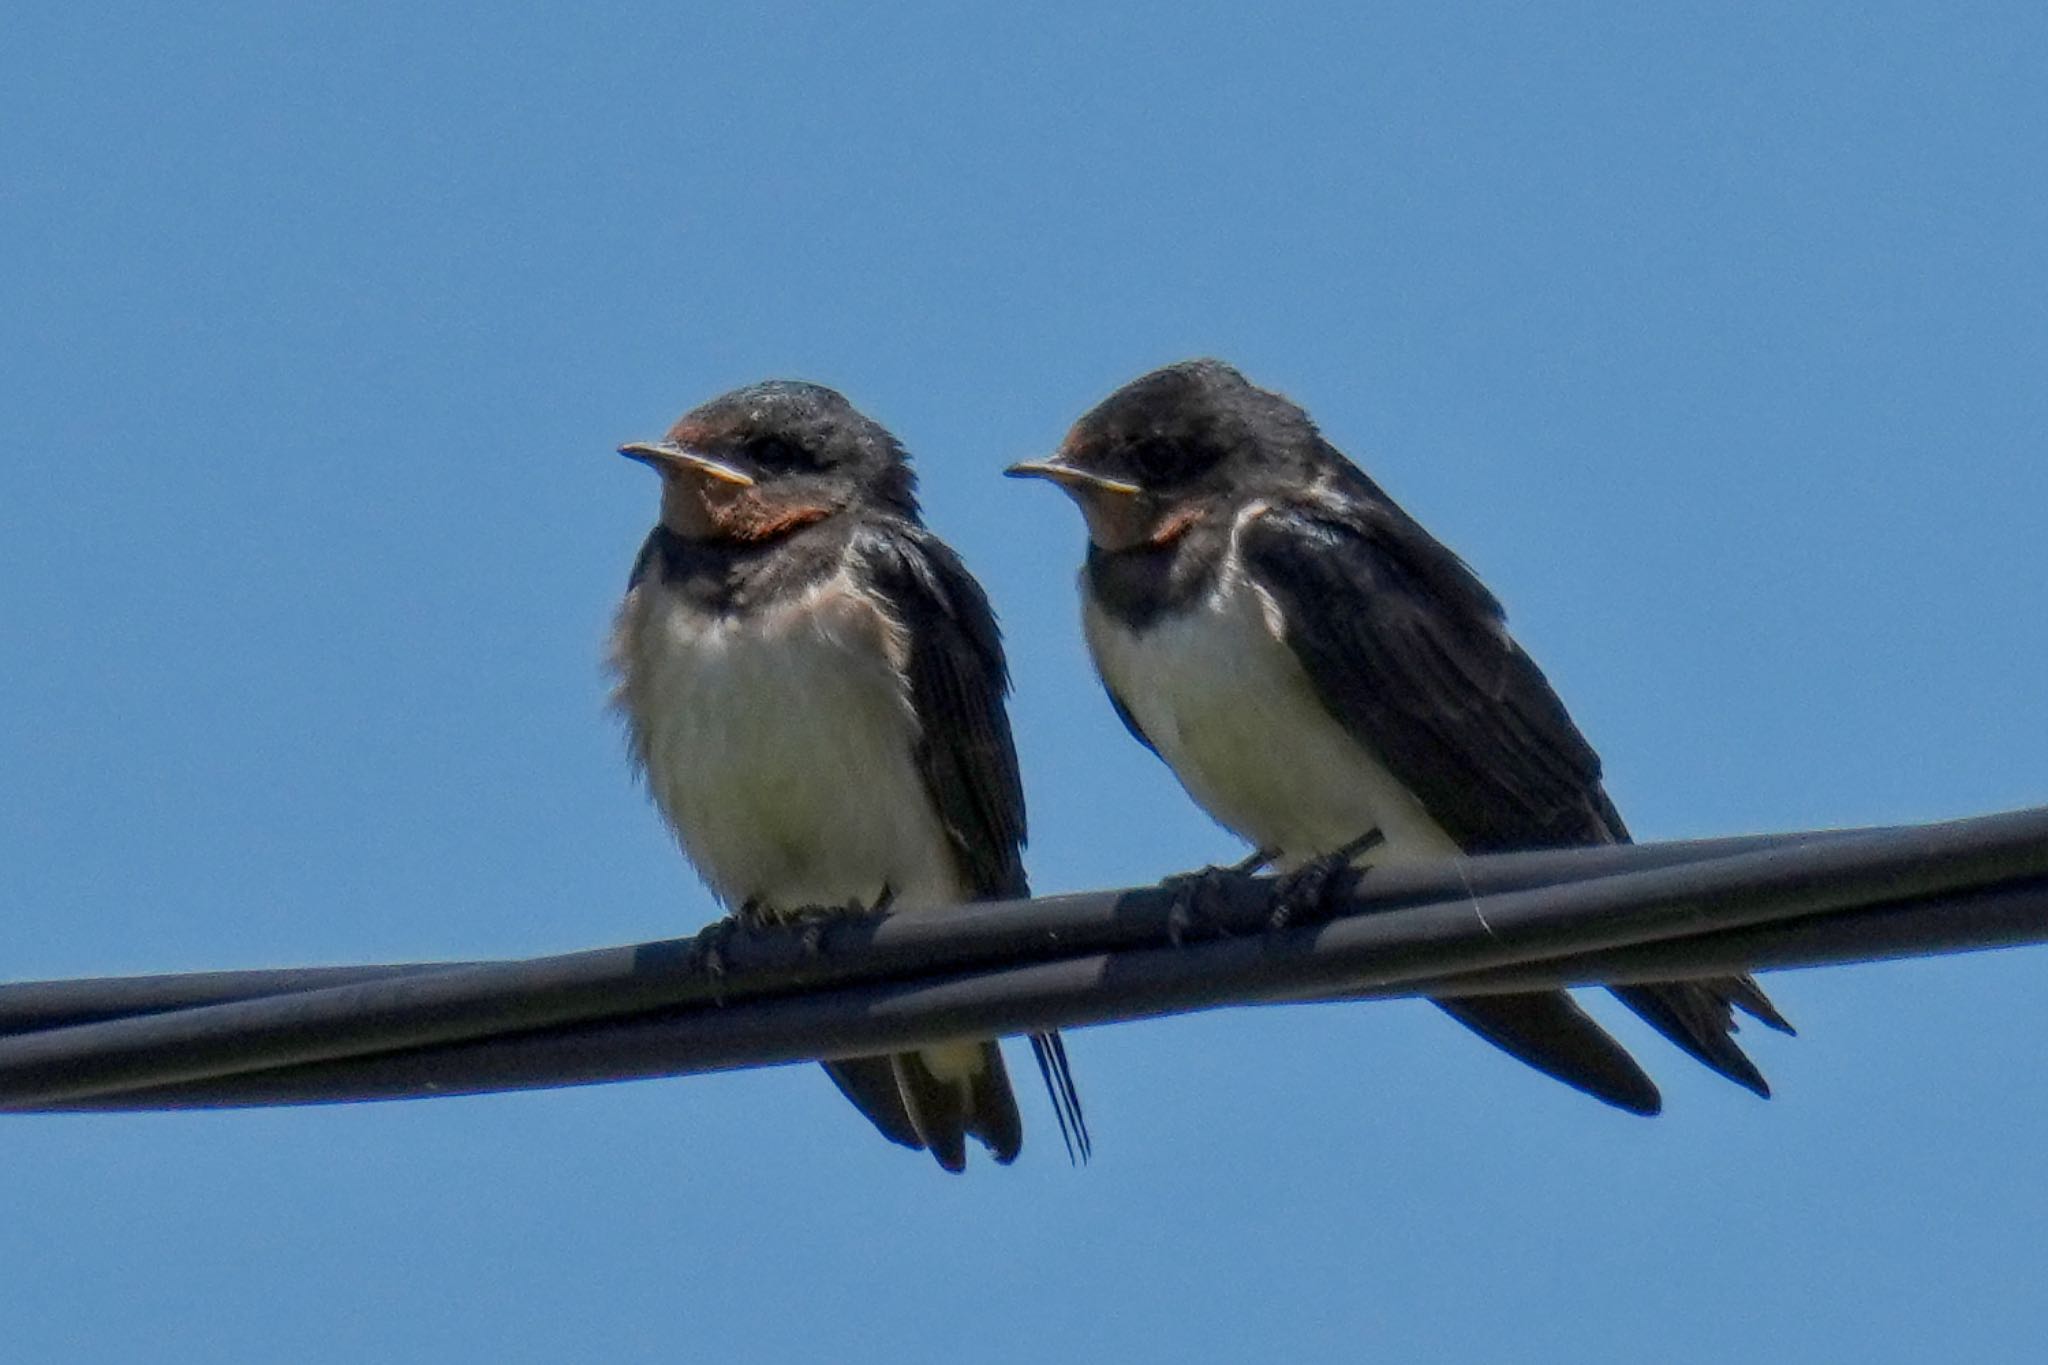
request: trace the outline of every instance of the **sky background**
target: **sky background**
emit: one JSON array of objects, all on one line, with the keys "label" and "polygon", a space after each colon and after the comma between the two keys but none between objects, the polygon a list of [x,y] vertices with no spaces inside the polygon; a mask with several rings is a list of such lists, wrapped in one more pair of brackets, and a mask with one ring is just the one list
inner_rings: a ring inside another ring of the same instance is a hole
[{"label": "sky background", "polygon": [[[1287,393],[1486,578],[1606,759],[1613,796],[1644,839],[1933,819],[2048,802],[2048,579],[2042,547],[2048,393],[2048,12],[2037,6],[1223,6],[1218,4],[802,7],[734,5],[16,7],[0,68],[0,979],[546,953],[689,932],[713,909],[628,775],[598,664],[611,606],[655,507],[652,479],[609,452],[731,385],[779,375],[831,383],[899,434],[920,461],[929,519],[983,577],[1009,631],[1039,889],[1137,883],[1240,851],[1119,728],[1084,664],[1072,581],[1082,530],[1064,498],[997,477],[1119,383],[1165,361],[1214,353]],[[1779,1095],[1767,1105],[1702,1071],[1626,1016],[1614,1024],[1664,1086],[1663,1118],[1629,1119],[1520,1068],[1420,1004],[1240,1011],[1081,1032],[1070,1040],[1099,1155],[1069,1170],[1033,1084],[1021,1163],[952,1177],[877,1138],[811,1067],[560,1092],[327,1110],[0,1120],[0,1338],[15,1361],[1572,1359],[2031,1360],[2045,1334],[2048,954],[2017,952],[1771,978],[1801,1038],[1745,1033]]]}]

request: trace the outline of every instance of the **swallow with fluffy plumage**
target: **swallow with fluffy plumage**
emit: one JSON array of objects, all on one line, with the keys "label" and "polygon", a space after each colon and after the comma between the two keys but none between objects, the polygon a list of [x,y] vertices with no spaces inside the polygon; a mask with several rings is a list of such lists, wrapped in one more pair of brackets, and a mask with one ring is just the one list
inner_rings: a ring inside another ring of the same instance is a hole
[{"label": "swallow with fluffy plumage", "polygon": [[[1290,870],[1379,838],[1358,865],[1489,852],[1625,842],[1630,836],[1602,784],[1601,764],[1539,669],[1508,634],[1502,608],[1472,572],[1331,445],[1300,407],[1213,360],[1176,364],[1135,380],[1079,419],[1054,458],[1012,466],[1011,475],[1051,479],[1080,505],[1090,539],[1082,580],[1086,641],[1114,708],[1135,737],[1161,757],[1204,810]],[[1452,1016],[1523,1062],[1628,1112],[1655,1114],[1659,1091],[1633,1058],[1562,991],[1438,1001]],[[1768,1083],[1733,1040],[1733,1005],[1775,1028],[1790,1029],[1751,979],[1740,978],[1620,987],[1614,994],[1667,1038],[1718,1073],[1765,1097]]]},{"label": "swallow with fluffy plumage", "polygon": [[[922,526],[907,454],[892,435],[831,389],[799,382],[766,382],[730,392],[685,414],[661,441],[621,447],[661,475],[661,516],[637,558],[614,631],[615,705],[627,723],[631,752],[684,851],[721,903],[764,923],[834,908],[901,909],[1026,896],[1024,799],[1005,709],[1007,675],[996,621],[982,591],[952,551]],[[837,1086],[892,1141],[929,1151],[946,1170],[963,1170],[970,1134],[1003,1164],[1020,1152],[1022,1119],[996,1042],[969,1040],[906,1053],[825,1063]],[[1031,1039],[1064,1135],[1085,1156],[1088,1141],[1061,1038],[1050,1032]]]}]

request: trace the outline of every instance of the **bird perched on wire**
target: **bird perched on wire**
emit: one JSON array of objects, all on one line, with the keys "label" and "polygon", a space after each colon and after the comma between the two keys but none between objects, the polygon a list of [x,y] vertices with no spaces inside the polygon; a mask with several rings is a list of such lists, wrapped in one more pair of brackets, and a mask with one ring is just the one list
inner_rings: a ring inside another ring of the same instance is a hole
[{"label": "bird perched on wire", "polygon": [[[894,437],[829,387],[778,380],[736,389],[685,414],[661,440],[620,448],[661,476],[660,518],[638,555],[613,634],[614,703],[628,725],[631,753],[685,852],[720,901],[747,921],[771,922],[838,909],[877,911],[1026,896],[1024,800],[1004,703],[1008,680],[996,621],[983,593],[953,552],[922,525],[908,456]],[[997,1043],[974,1040],[824,1064],[839,1088],[892,1141],[930,1151],[946,1170],[963,1170],[969,1134],[1004,1164],[1019,1154],[1022,1121]],[[1070,1151],[1085,1158],[1089,1142],[1061,1038],[1048,1032],[1031,1040]]]},{"label": "bird perched on wire", "polygon": [[[1303,409],[1212,359],[1172,365],[1131,382],[1079,419],[1053,458],[1012,466],[1010,475],[1050,479],[1076,500],[1090,539],[1082,578],[1085,636],[1116,713],[1215,819],[1300,876],[1355,848],[1359,865],[1487,852],[1621,842],[1630,836],[1602,786],[1600,762],[1537,667],[1506,631],[1502,608],[1471,571],[1326,440]],[[1441,1000],[1442,1009],[1515,1057],[1612,1105],[1646,1115],[1662,1107],[1657,1088],[1627,1052],[1561,991]],[[1657,1030],[1713,1070],[1765,1097],[1767,1082],[1733,1040],[1732,1004],[1775,1028],[1790,1029],[1751,979],[1625,986],[1614,993]]]}]

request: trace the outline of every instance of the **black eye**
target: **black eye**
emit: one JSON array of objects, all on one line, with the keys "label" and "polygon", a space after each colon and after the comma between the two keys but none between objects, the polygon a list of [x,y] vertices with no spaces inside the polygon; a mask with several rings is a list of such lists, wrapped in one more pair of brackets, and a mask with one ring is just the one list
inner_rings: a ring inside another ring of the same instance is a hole
[{"label": "black eye", "polygon": [[763,437],[750,442],[746,448],[747,457],[764,472],[775,473],[787,472],[812,463],[802,449],[778,437]]},{"label": "black eye", "polygon": [[1130,469],[1143,484],[1154,484],[1169,482],[1184,471],[1185,464],[1180,453],[1172,444],[1160,439],[1148,439],[1137,442],[1128,449],[1126,456]]}]

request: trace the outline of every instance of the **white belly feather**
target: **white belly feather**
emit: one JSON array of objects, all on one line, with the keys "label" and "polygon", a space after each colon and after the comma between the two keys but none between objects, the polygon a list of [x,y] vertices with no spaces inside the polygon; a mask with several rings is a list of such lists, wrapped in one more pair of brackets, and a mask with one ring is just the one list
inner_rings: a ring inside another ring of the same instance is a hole
[{"label": "white belly feather", "polygon": [[1326,712],[1281,633],[1279,608],[1263,590],[1236,571],[1234,553],[1211,593],[1183,611],[1164,616],[1139,633],[1101,612],[1084,592],[1084,625],[1097,668],[1192,797],[1219,822],[1262,848],[1279,851],[1283,869],[1340,847],[1377,827],[1386,842],[1360,861],[1378,863],[1455,855],[1458,848],[1382,763]]},{"label": "white belly feather", "polygon": [[874,902],[887,886],[899,908],[964,900],[952,853],[914,762],[917,724],[900,674],[890,661],[900,647],[873,608],[834,578],[789,606],[731,619],[704,613],[649,577],[626,606],[614,652],[621,679],[618,694],[654,796],[689,856],[720,900],[733,907],[754,899],[770,910]]}]

